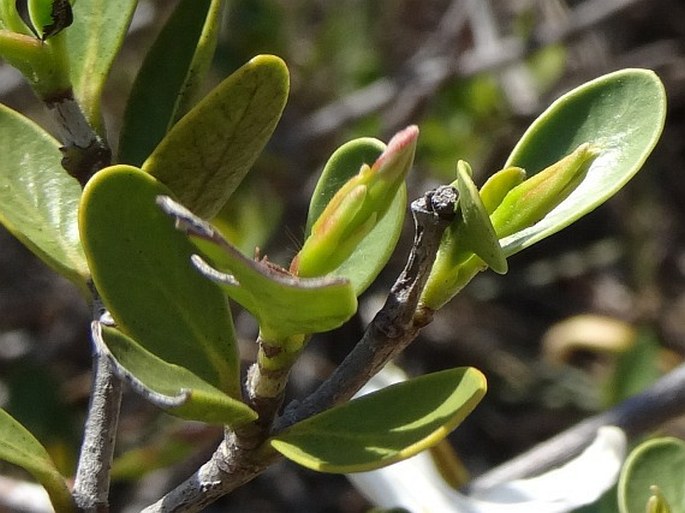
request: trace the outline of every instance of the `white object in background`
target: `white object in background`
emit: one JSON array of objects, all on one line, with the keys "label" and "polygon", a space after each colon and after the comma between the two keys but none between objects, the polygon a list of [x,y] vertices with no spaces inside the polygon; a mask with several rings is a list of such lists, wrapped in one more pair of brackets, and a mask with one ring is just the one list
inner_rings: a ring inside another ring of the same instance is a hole
[{"label": "white object in background", "polygon": [[[621,429],[611,426],[599,428],[595,441],[577,457],[564,465],[534,478],[516,480],[479,491],[472,495],[465,495],[457,491],[444,481],[429,452],[425,451],[409,459],[375,471],[348,474],[348,478],[372,503],[381,508],[404,508],[413,513],[565,513],[595,501],[616,482],[626,451],[626,437]],[[396,367],[388,366],[370,381],[358,395],[362,395],[406,379],[402,371]]]}]

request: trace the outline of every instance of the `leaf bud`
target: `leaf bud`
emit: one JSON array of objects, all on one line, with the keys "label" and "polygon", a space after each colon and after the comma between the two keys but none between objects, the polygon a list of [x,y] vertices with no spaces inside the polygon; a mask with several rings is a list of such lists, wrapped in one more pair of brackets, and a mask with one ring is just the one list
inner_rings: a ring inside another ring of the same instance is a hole
[{"label": "leaf bud", "polygon": [[395,135],[373,165],[362,164],[359,173],[348,180],[335,194],[312,227],[311,232],[300,251],[291,264],[290,271],[298,276],[307,277],[321,276],[334,270],[342,264],[354,251],[363,238],[370,232],[387,211],[412,165],[419,131],[416,126],[409,126]]}]

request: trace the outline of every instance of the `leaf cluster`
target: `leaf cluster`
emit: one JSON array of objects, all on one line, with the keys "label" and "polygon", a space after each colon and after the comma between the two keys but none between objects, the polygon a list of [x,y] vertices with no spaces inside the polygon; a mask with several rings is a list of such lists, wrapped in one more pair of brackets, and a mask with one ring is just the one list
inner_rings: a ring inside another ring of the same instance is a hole
[{"label": "leaf cluster", "polygon": [[[357,297],[376,279],[395,249],[407,209],[406,177],[412,166],[420,129],[410,126],[386,144],[374,138],[358,138],[344,144],[331,155],[312,195],[302,249],[287,269],[264,258],[246,258],[222,232],[220,215],[272,136],[287,102],[290,76],[282,59],[261,54],[239,68],[199,100],[198,90],[214,53],[221,10],[220,0],[181,0],[145,59],[128,102],[117,155],[110,163],[76,158],[76,168],[86,161],[88,169],[64,169],[64,155],[83,155],[78,139],[107,149],[100,111],[102,90],[137,3],[132,0],[29,1],[18,11],[6,1],[1,4],[0,55],[24,73],[38,95],[63,117],[68,134],[60,142],[19,113],[0,106],[0,222],[52,268],[76,284],[90,302],[102,301],[107,313],[94,316],[91,331],[96,351],[118,375],[149,401],[175,416],[226,426],[239,440],[248,440],[265,459],[275,451],[305,467],[328,472],[353,472],[375,469],[405,459],[439,442],[471,412],[486,391],[486,378],[474,368],[451,369],[423,376],[333,407],[281,429],[276,427],[290,371],[313,335],[340,327],[357,313]],[[627,69],[598,78],[561,97],[530,126],[502,167],[479,190],[469,164],[459,161],[453,187],[457,196],[425,276],[417,276],[407,326],[398,321],[400,335],[414,334],[418,315],[439,310],[486,267],[505,274],[508,257],[568,226],[613,195],[638,171],[656,143],[664,123],[665,101],[661,81],[651,71]],[[67,485],[38,441],[2,410],[0,457],[27,468],[46,487],[58,512],[73,507]],[[233,301],[252,313],[259,326],[259,353],[245,384],[241,384],[240,357],[229,303]]]}]

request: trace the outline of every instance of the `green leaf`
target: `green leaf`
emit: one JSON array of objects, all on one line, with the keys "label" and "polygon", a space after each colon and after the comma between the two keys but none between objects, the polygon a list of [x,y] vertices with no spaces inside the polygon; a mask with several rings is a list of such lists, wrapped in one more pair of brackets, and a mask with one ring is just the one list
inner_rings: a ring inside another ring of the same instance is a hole
[{"label": "green leaf", "polygon": [[201,259],[194,257],[193,261],[200,272],[209,279],[218,283],[227,295],[247,309],[257,318],[263,338],[270,341],[277,341],[293,335],[308,334],[326,331],[339,327],[356,312],[358,302],[349,281],[331,277],[307,279],[297,278],[271,264],[247,258],[221,236],[215,228],[200,219],[169,198],[160,198],[159,202],[164,211],[175,217],[178,228],[191,236],[191,240],[203,254],[207,255],[222,272],[217,271]]},{"label": "green leaf", "polygon": [[132,166],[118,165],[102,170],[91,179],[85,188],[79,215],[81,236],[96,286],[119,328],[149,351],[166,362],[184,367],[212,385],[234,397],[239,395],[239,364],[232,322],[225,297],[219,288],[204,278],[192,268],[190,261],[194,248],[187,238],[175,229],[172,221],[156,206],[155,197],[169,193],[168,189],[146,173]]},{"label": "green leaf", "polygon": [[569,154],[583,143],[589,143],[599,154],[576,189],[561,203],[536,224],[501,240],[504,253],[509,256],[559,231],[595,208],[612,196],[640,169],[658,140],[664,124],[666,108],[666,98],[663,85],[654,72],[640,69],[626,69],[606,75],[580,86],[557,100],[530,126],[510,155],[505,166],[519,166],[531,174],[538,172]]},{"label": "green leaf", "polygon": [[500,274],[506,273],[508,268],[507,262],[499,243],[498,239],[483,202],[476,187],[471,178],[471,167],[463,161],[459,161],[457,168],[457,178],[456,185],[459,192],[459,209],[461,213],[461,221],[458,226],[462,226],[461,236],[456,236],[460,243],[478,256],[496,272]]},{"label": "green leaf", "polygon": [[101,120],[100,105],[103,88],[113,62],[118,53],[129,26],[132,15],[137,5],[137,0],[79,0],[74,4],[73,11],[74,22],[66,32],[67,44],[70,61],[70,72],[75,95],[91,125],[100,126]]},{"label": "green leaf", "polygon": [[58,33],[72,24],[73,20],[73,15],[71,5],[69,0],[28,0],[28,12],[30,19],[30,23],[27,23],[40,39],[44,41]]},{"label": "green leaf", "polygon": [[407,127],[394,135],[384,151],[372,165],[363,164],[358,172],[337,190],[311,228],[311,232],[304,242],[303,246],[291,262],[290,271],[299,277],[314,277],[326,275],[338,268],[356,249],[359,244],[387,213],[399,189],[405,186],[405,179],[413,163],[419,131],[417,125]]},{"label": "green leaf", "polygon": [[326,164],[320,176],[314,191],[311,197],[305,231],[305,237],[310,235],[312,227],[334,195],[347,181],[358,173],[362,165],[374,163],[385,149],[387,145],[378,139],[365,137],[353,140],[344,144],[333,153]]},{"label": "green leaf", "polygon": [[21,18],[16,0],[0,0],[0,27],[19,34],[28,34],[29,32],[28,28],[25,23]]},{"label": "green leaf", "polygon": [[[424,287],[420,301],[423,306],[436,310],[440,308],[457,294],[473,277],[478,272],[488,267],[487,260],[503,273],[507,271],[507,263],[497,237],[492,235],[496,232],[490,220],[484,218],[495,210],[510,191],[525,180],[525,171],[516,167],[509,167],[492,174],[477,193],[468,172],[460,172],[461,179],[456,180],[456,184],[460,194],[458,205],[462,215],[450,224],[443,234],[437,255],[428,279]],[[476,249],[486,258],[482,258],[473,253]],[[461,160],[458,164],[458,173],[460,168]],[[467,214],[469,218],[468,224],[466,220]]]},{"label": "green leaf", "polygon": [[197,105],[174,125],[143,165],[143,169],[153,175],[173,191],[183,204],[202,218],[211,218],[219,211],[243,179],[269,139],[280,117],[286,101],[289,87],[288,71],[283,61],[275,56],[263,55],[254,58],[226,79],[214,89]]},{"label": "green leaf", "polygon": [[222,0],[182,0],[178,4],[148,53],[137,76],[127,104],[119,147],[119,162],[140,166],[188,106],[208,66],[214,51]]},{"label": "green leaf", "polygon": [[685,441],[670,437],[665,437],[649,440],[641,444],[632,451],[628,457],[621,472],[618,487],[619,508],[621,513],[644,513],[652,492],[651,487],[657,486],[661,494],[670,507],[672,513],[685,513]]},{"label": "green leaf", "polygon": [[257,414],[244,403],[227,395],[184,367],[166,362],[145,349],[132,339],[115,329],[103,326],[96,322],[93,328],[94,340],[100,340],[104,343],[118,373],[146,398],[169,413],[183,418],[211,423],[233,426],[256,420]]},{"label": "green leaf", "polygon": [[32,434],[4,410],[0,408],[0,455],[0,459],[21,467],[28,471],[39,482],[44,486],[57,513],[74,512],[74,507],[68,487],[64,478],[59,472],[46,450]]},{"label": "green leaf", "polygon": [[[663,128],[666,106],[663,85],[653,71],[628,69],[606,75],[581,86],[558,99],[532,124],[514,149],[505,166],[519,167],[534,175],[508,191],[505,179],[482,197],[488,211],[496,205],[491,220],[498,234],[503,253],[507,257],[559,231],[594,209],[618,191],[641,167],[655,145]],[[464,261],[447,262],[439,253],[420,301],[423,306],[437,310],[458,293],[479,272],[486,268],[480,258],[472,257]],[[519,211],[515,206],[526,203],[525,193],[540,194],[543,202],[532,201],[530,211]],[[510,177],[515,185],[517,171],[509,171]],[[534,174],[545,170],[543,177]],[[500,192],[507,192],[502,199]]]},{"label": "green leaf", "polygon": [[79,238],[76,219],[81,190],[76,180],[67,174],[60,164],[61,156],[59,143],[37,125],[20,114],[0,104],[0,146],[2,154],[0,161],[0,221],[8,230],[52,268],[72,281],[86,291],[89,271]]},{"label": "green leaf", "polygon": [[[406,213],[407,199],[406,186],[401,186],[387,212],[371,231],[361,240],[352,254],[337,268],[330,275],[348,279],[352,284],[356,295],[360,295],[374,280],[390,258],[399,238]],[[358,173],[362,165],[374,163],[387,146],[383,142],[372,138],[360,138],[346,143],[335,151],[324,168],[311,199],[306,226],[306,235],[309,235],[313,225],[337,191],[351,178]]]},{"label": "green leaf", "polygon": [[492,223],[499,237],[504,238],[534,225],[555,209],[559,205],[573,192],[584,179],[587,172],[601,150],[588,143],[583,143],[571,153],[543,170],[538,172],[511,190],[506,195],[490,217]]},{"label": "green leaf", "polygon": [[458,368],[425,375],[358,398],[296,424],[270,440],[271,445],[288,459],[313,470],[336,473],[344,473],[374,470],[408,458],[436,444],[456,428],[475,407],[486,392],[486,380],[482,373],[473,368]]},{"label": "green leaf", "polygon": [[480,198],[488,214],[491,214],[496,209],[511,190],[525,180],[526,174],[523,169],[516,167],[507,167],[495,173],[488,178],[479,191]]}]

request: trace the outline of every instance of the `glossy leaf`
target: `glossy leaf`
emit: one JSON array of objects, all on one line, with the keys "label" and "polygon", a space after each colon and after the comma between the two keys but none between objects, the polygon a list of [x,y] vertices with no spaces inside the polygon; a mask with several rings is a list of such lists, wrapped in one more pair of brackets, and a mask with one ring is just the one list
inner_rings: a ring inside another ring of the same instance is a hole
[{"label": "glossy leaf", "polygon": [[[440,308],[457,294],[473,277],[477,272],[486,268],[488,264],[482,259],[474,254],[474,249],[480,244],[478,251],[488,258],[502,271],[506,271],[506,258],[501,266],[501,259],[505,257],[497,238],[493,239],[494,228],[490,222],[485,223],[482,216],[483,210],[488,214],[492,213],[512,189],[524,181],[525,173],[521,168],[508,167],[493,174],[477,193],[480,198],[480,203],[474,193],[475,186],[468,177],[468,186],[462,172],[462,179],[456,181],[456,185],[461,185],[458,207],[463,214],[448,227],[443,234],[436,258],[423,291],[420,301],[423,306],[436,310]],[[472,218],[467,229],[464,220],[465,209]],[[479,237],[485,240],[478,241]]]},{"label": "glossy leaf", "polygon": [[583,143],[572,152],[526,180],[509,191],[491,215],[491,220],[499,237],[503,238],[534,225],[552,211],[572,193],[584,179],[587,172],[594,162],[601,150],[588,143]]},{"label": "glossy leaf", "polygon": [[647,504],[653,493],[650,487],[657,486],[660,493],[668,504],[672,513],[685,513],[685,442],[675,438],[666,437],[649,440],[641,444],[632,451],[626,460],[619,479],[618,491],[619,507],[621,513],[642,513],[646,511]]},{"label": "glossy leaf", "polygon": [[28,471],[39,482],[44,486],[57,513],[67,513],[75,510],[68,487],[64,478],[59,472],[46,450],[32,434],[4,410],[0,408],[0,455],[0,459],[21,467]]},{"label": "glossy leaf", "polygon": [[562,229],[592,210],[616,193],[642,166],[658,140],[664,124],[666,105],[665,91],[659,78],[651,71],[639,69],[625,69],[604,76],[580,86],[557,100],[531,125],[514,149],[507,162],[506,166],[519,166],[531,174],[543,169],[567,155],[584,143],[590,143],[599,153],[576,189],[551,212],[533,226],[507,237],[501,241],[505,254],[511,255]]},{"label": "glossy leaf", "polygon": [[0,222],[14,235],[51,267],[78,285],[85,291],[89,272],[79,238],[77,223],[77,210],[82,190],[76,180],[67,174],[60,164],[61,156],[59,143],[37,125],[20,114],[0,104],[0,146],[3,150],[0,162]]},{"label": "glossy leaf", "polygon": [[[337,268],[329,274],[350,280],[358,296],[370,285],[386,264],[393,252],[400,235],[407,207],[407,195],[405,186],[401,186],[387,212],[371,231],[360,241],[352,254]],[[336,192],[352,177],[358,173],[362,165],[372,163],[379,157],[386,147],[381,141],[371,138],[361,138],[346,143],[334,152],[324,168],[311,199],[306,228],[306,236],[310,233],[312,227]]]},{"label": "glossy leaf", "polygon": [[[663,86],[655,74],[648,70],[628,69],[606,75],[581,86],[558,99],[532,124],[514,149],[505,166],[521,167],[534,176],[511,189],[503,199],[496,191],[492,198],[481,196],[485,203],[504,203],[511,193],[514,200],[520,200],[529,183],[540,185],[534,175],[558,163],[563,172],[564,166],[559,161],[578,158],[574,151],[584,152],[589,149],[592,160],[584,160],[576,173],[558,189],[559,198],[545,198],[544,204],[553,209],[546,212],[536,207],[523,220],[519,217],[513,234],[501,211],[494,210],[491,220],[498,234],[503,253],[507,257],[559,231],[594,209],[618,191],[639,170],[654,147],[663,128],[666,106]],[[439,265],[440,253],[422,294],[421,305],[436,311],[458,293],[479,272],[487,267],[480,258],[472,257],[454,266]],[[512,200],[509,208],[517,202]],[[529,227],[528,222],[536,223]]]},{"label": "glossy leaf", "polygon": [[457,178],[456,185],[459,192],[459,200],[458,204],[461,215],[461,221],[458,225],[463,227],[460,234],[457,238],[462,245],[470,250],[478,256],[496,272],[502,274],[506,273],[508,268],[506,259],[499,244],[498,239],[485,207],[480,197],[478,190],[472,180],[470,166],[461,160],[457,166]]},{"label": "glossy leaf", "polygon": [[244,403],[227,395],[184,367],[166,362],[145,349],[132,339],[115,329],[103,326],[96,322],[93,329],[95,340],[101,340],[107,348],[106,353],[112,360],[119,375],[130,383],[136,391],[151,402],[164,409],[169,413],[187,419],[232,426],[256,420],[257,414]]},{"label": "glossy leaf", "polygon": [[309,279],[297,278],[272,265],[245,257],[221,236],[216,229],[168,198],[160,198],[159,202],[163,209],[177,220],[177,227],[191,236],[190,238],[201,252],[208,257],[221,272],[208,265],[204,260],[194,257],[193,261],[200,272],[206,277],[220,285],[226,294],[247,309],[257,318],[263,338],[272,341],[276,341],[292,335],[307,334],[326,331],[339,327],[355,313],[357,308],[356,296],[349,282],[340,278],[328,277]]},{"label": "glossy leaf", "polygon": [[289,89],[288,71],[282,60],[274,56],[263,55],[254,58],[222,82],[180,120],[173,127],[143,164],[143,169],[153,175],[173,191],[182,203],[202,218],[211,218],[219,211],[243,179],[269,139],[282,113]]},{"label": "glossy leaf", "polygon": [[84,247],[97,288],[119,328],[146,349],[166,362],[184,367],[212,385],[234,397],[238,397],[239,385],[238,355],[227,300],[219,288],[204,278],[192,268],[190,261],[194,248],[187,238],[175,229],[172,221],[156,206],[155,199],[159,194],[169,194],[169,190],[149,175],[134,167],[119,165],[102,170],[92,178],[85,188],[79,215],[79,224]]},{"label": "glossy leaf", "polygon": [[473,368],[458,368],[425,375],[361,397],[310,418],[293,426],[270,440],[271,445],[286,457],[299,464],[314,470],[337,473],[361,472],[380,468],[410,457],[438,443],[463,421],[485,394],[486,381],[482,373]]},{"label": "glossy leaf", "polygon": [[141,165],[188,106],[208,66],[214,51],[222,0],[182,0],[175,8],[147,55],[137,76],[127,104],[119,147],[119,161],[128,164]]},{"label": "glossy leaf", "polygon": [[86,117],[93,126],[99,126],[101,122],[100,105],[103,88],[113,62],[118,53],[129,26],[132,15],[137,5],[137,0],[78,0],[73,7],[74,22],[65,33],[70,62],[70,71],[75,95],[84,111]]}]

